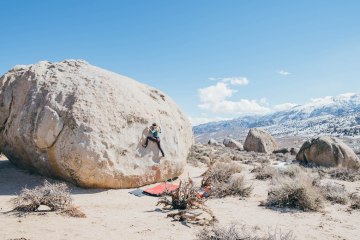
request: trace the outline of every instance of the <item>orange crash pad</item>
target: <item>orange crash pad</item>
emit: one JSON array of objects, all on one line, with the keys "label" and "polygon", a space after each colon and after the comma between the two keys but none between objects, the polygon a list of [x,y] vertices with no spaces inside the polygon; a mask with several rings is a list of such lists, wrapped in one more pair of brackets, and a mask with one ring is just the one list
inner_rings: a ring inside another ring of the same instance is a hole
[{"label": "orange crash pad", "polygon": [[166,193],[167,192],[172,192],[176,190],[180,186],[172,184],[164,182],[164,183],[159,184],[154,187],[144,190],[145,193],[156,196],[160,196]]}]

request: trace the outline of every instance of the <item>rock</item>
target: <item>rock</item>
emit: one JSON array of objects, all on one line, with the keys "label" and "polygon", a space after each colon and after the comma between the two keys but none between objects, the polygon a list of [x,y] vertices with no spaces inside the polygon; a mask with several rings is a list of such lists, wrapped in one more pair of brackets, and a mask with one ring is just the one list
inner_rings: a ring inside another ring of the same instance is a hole
[{"label": "rock", "polygon": [[328,167],[334,167],[339,166],[348,168],[352,168],[356,169],[360,167],[359,159],[352,149],[345,144],[340,140],[334,137],[322,136],[316,139],[309,140],[304,143],[295,158],[302,163],[308,164],[309,163],[313,163],[317,165]]},{"label": "rock", "polygon": [[285,154],[289,152],[289,149],[287,148],[279,148],[281,149],[274,150],[273,153],[277,154],[278,153]]},{"label": "rock", "polygon": [[[60,178],[84,187],[111,188],[132,188],[173,178],[181,174],[186,163],[186,158],[193,141],[192,127],[186,117],[170,97],[156,89],[128,78],[77,60],[68,60],[58,63],[43,62],[27,66],[17,66],[0,78],[0,150],[17,166],[35,171],[46,176]],[[158,123],[162,129],[161,144],[166,156],[162,158],[156,143],[150,141],[147,148],[142,147],[148,132],[147,127],[154,122]]]},{"label": "rock", "polygon": [[250,129],[244,144],[244,149],[247,151],[251,151],[263,153],[271,153],[277,148],[277,144],[274,138],[268,133],[260,129]]},{"label": "rock", "polygon": [[223,141],[224,146],[227,147],[239,150],[243,150],[243,145],[239,142],[233,139],[229,138],[225,138]]},{"label": "rock", "polygon": [[291,148],[290,150],[290,154],[293,155],[297,155],[298,151],[299,153],[299,148]]},{"label": "rock", "polygon": [[212,138],[208,141],[208,145],[210,145],[219,146],[219,143],[214,139]]}]

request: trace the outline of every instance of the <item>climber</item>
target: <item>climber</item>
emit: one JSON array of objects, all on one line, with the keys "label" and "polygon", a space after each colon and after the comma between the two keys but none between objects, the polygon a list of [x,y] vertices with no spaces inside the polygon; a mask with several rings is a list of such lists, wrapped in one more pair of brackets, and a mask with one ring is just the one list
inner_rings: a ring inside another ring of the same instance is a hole
[{"label": "climber", "polygon": [[151,132],[152,136],[147,136],[146,141],[146,143],[142,146],[145,148],[147,147],[148,143],[149,139],[150,140],[157,143],[157,145],[162,154],[163,157],[165,157],[165,155],[161,147],[160,142],[160,136],[161,130],[159,126],[158,127],[156,123],[154,123],[150,126],[149,131]]}]

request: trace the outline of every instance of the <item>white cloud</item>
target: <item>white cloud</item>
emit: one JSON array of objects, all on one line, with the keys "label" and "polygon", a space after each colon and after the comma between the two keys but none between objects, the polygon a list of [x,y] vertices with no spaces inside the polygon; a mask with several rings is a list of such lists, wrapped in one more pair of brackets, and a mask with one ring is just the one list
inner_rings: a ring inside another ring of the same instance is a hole
[{"label": "white cloud", "polygon": [[268,107],[269,104],[266,97],[262,97],[259,101],[260,104],[267,105]]},{"label": "white cloud", "polygon": [[232,85],[247,85],[249,84],[249,80],[247,78],[243,77],[232,77],[218,78],[210,77],[209,80],[214,81],[222,82],[226,83],[230,83]]},{"label": "white cloud", "polygon": [[230,77],[228,78],[224,78],[223,77],[222,82],[228,82],[233,85],[247,85],[249,84],[249,80],[247,78],[241,77]]},{"label": "white cloud", "polygon": [[236,90],[229,88],[227,84],[223,82],[218,82],[217,84],[209,87],[203,88],[198,90],[200,101],[199,108],[203,110],[209,111],[213,113],[230,114],[242,115],[243,114],[262,114],[271,112],[271,109],[267,107],[262,105],[261,101],[259,102],[255,100],[241,99],[237,101],[232,101],[228,100],[233,94]]},{"label": "white cloud", "polygon": [[218,84],[212,86],[200,89],[198,91],[200,99],[200,101],[204,103],[211,102],[216,102],[221,101],[228,97],[231,97],[234,92],[236,92],[237,91],[229,88],[228,88],[226,84],[221,82],[216,83]]},{"label": "white cloud", "polygon": [[286,76],[290,74],[290,72],[284,70],[280,70],[276,72],[281,75]]},{"label": "white cloud", "polygon": [[272,107],[274,111],[282,111],[290,109],[296,106],[298,106],[298,104],[290,103],[285,103],[281,104],[275,105]]},{"label": "white cloud", "polygon": [[242,115],[245,114],[262,114],[271,112],[271,109],[265,106],[260,105],[256,100],[241,99],[238,101],[232,101],[224,100],[217,102],[207,102],[199,104],[198,107],[203,110],[207,110],[213,112],[213,113],[230,114]]}]

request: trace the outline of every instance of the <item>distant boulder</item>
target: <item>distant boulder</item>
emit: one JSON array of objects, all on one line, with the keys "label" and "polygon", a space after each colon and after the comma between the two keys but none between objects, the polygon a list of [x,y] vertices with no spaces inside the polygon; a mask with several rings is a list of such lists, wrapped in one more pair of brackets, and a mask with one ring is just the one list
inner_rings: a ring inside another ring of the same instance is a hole
[{"label": "distant boulder", "polygon": [[274,138],[268,133],[262,130],[258,129],[250,129],[244,144],[244,149],[247,151],[251,151],[263,153],[271,153],[277,148],[277,144]]},{"label": "distant boulder", "polygon": [[239,142],[233,139],[229,138],[225,138],[223,141],[224,146],[227,147],[239,150],[243,150],[244,149],[242,144]]},{"label": "distant boulder", "polygon": [[272,152],[274,153],[277,154],[275,153],[280,153],[284,154],[289,153],[289,149],[287,148],[279,148],[281,149],[277,149]]},{"label": "distant boulder", "polygon": [[211,138],[208,142],[208,145],[212,145],[216,146],[220,145],[215,139]]},{"label": "distant boulder", "polygon": [[291,148],[290,150],[290,154],[293,155],[297,155],[298,151],[299,153],[299,148]]},{"label": "distant boulder", "polygon": [[359,159],[353,150],[340,140],[334,137],[324,136],[319,137],[319,138],[306,141],[302,146],[296,157],[296,159],[302,163],[308,164],[309,163],[313,163],[317,165],[328,167],[334,167],[339,166],[348,168],[352,168],[356,169],[360,167],[360,161]]}]

